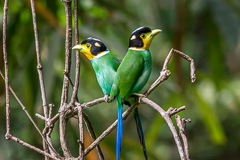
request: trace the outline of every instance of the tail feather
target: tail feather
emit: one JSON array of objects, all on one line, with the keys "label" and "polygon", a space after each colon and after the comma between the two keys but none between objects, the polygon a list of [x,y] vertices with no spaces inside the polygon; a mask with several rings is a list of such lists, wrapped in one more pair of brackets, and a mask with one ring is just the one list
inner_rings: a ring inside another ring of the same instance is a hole
[{"label": "tail feather", "polygon": [[134,116],[136,124],[138,134],[140,142],[143,148],[144,155],[146,160],[148,160],[146,146],[145,147],[145,142],[144,135],[141,122],[140,117],[138,112],[138,108],[137,107],[134,111]]},{"label": "tail feather", "polygon": [[120,158],[120,154],[122,141],[122,110],[123,106],[121,101],[121,97],[119,96],[117,97],[118,111],[118,118],[117,131],[116,150],[117,160],[121,159]]}]

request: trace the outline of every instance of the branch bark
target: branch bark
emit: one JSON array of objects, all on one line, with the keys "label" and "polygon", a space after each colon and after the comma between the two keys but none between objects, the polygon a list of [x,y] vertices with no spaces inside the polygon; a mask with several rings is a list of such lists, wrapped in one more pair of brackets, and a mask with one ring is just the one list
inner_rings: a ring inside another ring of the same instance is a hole
[{"label": "branch bark", "polygon": [[39,153],[40,153],[49,158],[51,158],[55,160],[60,160],[60,159],[48,153],[47,152],[40,149],[34,146],[33,146],[30,144],[26,142],[25,142],[18,138],[13,136],[11,134],[9,135],[9,139],[10,139],[18,143],[31,149]]},{"label": "branch bark", "polygon": [[[170,116],[173,114],[173,109],[171,108],[170,107],[168,111],[164,111],[161,107],[154,102],[149,99],[143,97],[142,99],[141,97],[141,101],[146,104],[147,104],[159,112],[164,119],[168,125],[170,129],[178,149],[181,160],[187,160],[182,146],[181,143],[180,139],[178,135],[175,127],[172,121]],[[183,111],[186,108],[182,108]],[[180,109],[179,111],[181,111]],[[175,112],[176,114],[176,111]]]},{"label": "branch bark", "polygon": [[68,96],[69,81],[68,78],[70,74],[71,62],[71,57],[72,37],[72,18],[71,1],[63,1],[65,7],[66,19],[66,33],[65,52],[65,63],[64,76],[62,92],[60,108],[59,109],[60,117],[59,115],[60,120],[59,125],[60,141],[61,147],[63,151],[65,157],[68,159],[70,158],[73,159],[73,157],[67,145],[66,131],[66,127],[67,121],[65,116],[65,112],[67,108]]},{"label": "branch bark", "polygon": [[[69,103],[74,104],[75,100],[77,99],[77,95],[79,86],[80,68],[80,52],[78,51],[76,51],[76,60],[75,77],[75,81],[73,89],[73,93],[71,98],[71,102]],[[74,0],[74,27],[75,41],[75,45],[79,44],[79,38],[78,21],[78,0]]]},{"label": "branch bark", "polygon": [[185,118],[181,118],[180,116],[176,114],[175,117],[177,124],[177,125],[179,129],[179,133],[182,139],[184,145],[184,149],[185,155],[187,160],[190,160],[189,155],[188,143],[186,133],[186,123],[190,123],[191,121],[191,119],[187,119],[187,121]]},{"label": "branch bark", "polygon": [[[39,77],[40,86],[41,92],[42,102],[44,115],[47,120],[48,118],[48,113],[47,102],[45,89],[44,84],[43,74],[42,71],[41,58],[39,46],[39,42],[37,26],[36,17],[35,4],[34,0],[30,0],[32,13],[33,23],[34,32],[35,38],[36,51],[37,59],[37,69]],[[48,152],[47,144],[43,139],[43,147],[46,152]],[[50,159],[46,156],[45,155],[45,160],[49,160]],[[45,126],[47,125],[47,121],[45,121]],[[46,139],[45,136],[47,135],[43,135],[44,137],[44,139]],[[51,141],[47,142],[50,143],[51,143]]]},{"label": "branch bark", "polygon": [[6,132],[5,137],[6,139],[10,139],[10,105],[9,88],[9,82],[8,67],[7,50],[7,45],[6,47],[7,41],[7,18],[8,4],[8,0],[5,0],[3,12],[3,56],[4,60],[5,76],[5,82],[6,98]]}]

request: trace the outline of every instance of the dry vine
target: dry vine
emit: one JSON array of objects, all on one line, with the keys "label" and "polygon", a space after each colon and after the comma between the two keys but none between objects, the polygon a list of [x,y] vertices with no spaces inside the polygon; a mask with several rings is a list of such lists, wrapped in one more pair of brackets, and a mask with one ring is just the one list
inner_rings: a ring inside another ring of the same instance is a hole
[{"label": "dry vine", "polygon": [[[110,133],[117,127],[117,120],[114,121],[100,136],[96,137],[93,127],[88,117],[83,111],[83,110],[96,105],[100,103],[105,102],[104,97],[93,100],[93,101],[80,104],[77,97],[79,85],[80,65],[80,59],[79,52],[76,53],[75,81],[73,85],[71,82],[70,76],[71,60],[72,36],[72,0],[62,0],[65,6],[66,18],[66,31],[65,54],[65,65],[62,90],[61,101],[59,108],[59,112],[52,116],[52,112],[53,104],[48,104],[47,101],[42,70],[41,59],[39,48],[38,34],[37,27],[35,7],[34,0],[30,0],[31,6],[35,39],[37,60],[37,68],[42,98],[43,116],[37,113],[36,116],[45,122],[45,127],[42,132],[40,130],[19,98],[9,84],[7,51],[6,45],[7,29],[7,20],[8,0],[5,0],[4,6],[3,23],[3,49],[5,73],[4,76],[0,70],[0,76],[5,80],[6,100],[6,139],[10,139],[27,147],[45,156],[45,160],[52,159],[78,159],[83,160],[86,155],[93,149],[96,147],[100,160],[104,160],[104,158],[99,143]],[[144,94],[147,97],[142,97],[126,110],[123,114],[124,121],[129,115],[140,103],[144,103],[156,110],[161,115],[168,125],[170,129],[178,149],[181,160],[190,160],[189,156],[187,139],[186,136],[186,123],[191,121],[180,117],[177,113],[186,109],[185,105],[179,108],[170,108],[166,111],[162,109],[159,105],[147,98],[148,95],[160,84],[168,79],[171,74],[167,67],[174,52],[178,54],[183,58],[190,62],[190,73],[191,81],[194,82],[196,78],[195,75],[195,68],[193,59],[178,50],[171,49],[165,60],[163,67],[158,78]],[[11,92],[31,122],[42,138],[43,142],[43,149],[38,148],[16,137],[11,134],[10,117],[10,92]],[[79,157],[73,157],[67,144],[66,131],[67,120],[75,115],[78,115],[79,123]],[[64,156],[62,156],[57,152],[52,144],[51,135],[54,125],[56,121],[59,121],[60,143]],[[74,0],[74,24],[75,44],[79,44],[78,35],[78,0]],[[85,148],[84,147],[84,135],[83,137],[84,130],[83,123],[84,121],[88,131],[93,140],[92,144]],[[179,129],[180,137],[177,133],[176,129],[171,119],[174,114]],[[69,84],[73,86],[73,92],[69,103],[68,97],[69,92]],[[184,148],[181,142],[180,138],[181,136],[184,146]]]}]

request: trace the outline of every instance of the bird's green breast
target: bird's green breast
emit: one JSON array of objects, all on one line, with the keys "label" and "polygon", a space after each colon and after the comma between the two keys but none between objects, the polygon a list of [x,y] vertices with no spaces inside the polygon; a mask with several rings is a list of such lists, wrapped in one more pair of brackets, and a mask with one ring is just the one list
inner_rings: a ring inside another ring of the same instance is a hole
[{"label": "bird's green breast", "polygon": [[105,95],[108,94],[110,94],[111,89],[116,73],[117,69],[121,62],[116,56],[110,53],[106,53],[108,54],[102,56],[95,59],[92,59],[91,62],[97,78],[97,80],[101,88]]},{"label": "bird's green breast", "polygon": [[[119,90],[121,97],[124,99],[134,93],[138,92],[144,87],[148,80],[151,72],[151,55],[149,51],[150,50],[133,50],[129,49],[118,70],[114,84],[115,85],[117,90],[115,91]],[[114,92],[113,95],[115,94]]]},{"label": "bird's green breast", "polygon": [[140,77],[139,77],[131,91],[131,94],[136,93],[142,90],[143,88],[146,84],[149,78],[151,73],[152,65],[151,55],[149,50],[145,50],[141,51],[136,51],[143,56],[144,61],[144,65],[142,73]]}]

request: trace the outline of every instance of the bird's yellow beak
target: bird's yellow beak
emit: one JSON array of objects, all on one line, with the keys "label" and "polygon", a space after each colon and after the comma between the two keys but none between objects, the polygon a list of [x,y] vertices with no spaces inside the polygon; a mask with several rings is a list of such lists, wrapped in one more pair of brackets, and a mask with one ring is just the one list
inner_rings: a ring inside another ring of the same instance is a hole
[{"label": "bird's yellow beak", "polygon": [[81,45],[81,44],[77,45],[76,45],[71,49],[76,50],[82,50],[83,48]]},{"label": "bird's yellow beak", "polygon": [[157,35],[159,33],[163,31],[159,29],[155,29],[151,31],[150,37],[153,37]]},{"label": "bird's yellow beak", "polygon": [[150,43],[151,45],[152,40],[157,34],[161,32],[161,30],[159,29],[155,29],[150,32],[146,34],[146,38],[144,39],[143,40],[144,44],[143,48],[145,49],[149,49]]},{"label": "bird's yellow beak", "polygon": [[83,45],[79,44],[75,46],[71,49],[77,50],[81,51],[79,52],[82,53],[90,60],[94,58],[95,56],[91,54],[90,48],[87,47],[86,44],[81,44]]}]

